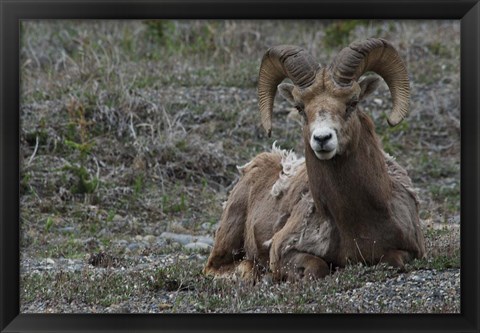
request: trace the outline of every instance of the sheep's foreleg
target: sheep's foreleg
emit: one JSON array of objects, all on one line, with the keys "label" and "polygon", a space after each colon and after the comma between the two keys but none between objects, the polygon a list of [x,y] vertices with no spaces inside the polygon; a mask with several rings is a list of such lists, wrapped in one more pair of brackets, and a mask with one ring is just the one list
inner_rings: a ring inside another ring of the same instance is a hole
[{"label": "sheep's foreleg", "polygon": [[242,259],[245,255],[244,246],[244,234],[247,210],[248,188],[241,180],[234,188],[230,195],[223,212],[221,221],[215,235],[215,239],[214,246],[211,252],[204,270],[204,274],[215,275],[224,275],[235,270],[235,263]]}]

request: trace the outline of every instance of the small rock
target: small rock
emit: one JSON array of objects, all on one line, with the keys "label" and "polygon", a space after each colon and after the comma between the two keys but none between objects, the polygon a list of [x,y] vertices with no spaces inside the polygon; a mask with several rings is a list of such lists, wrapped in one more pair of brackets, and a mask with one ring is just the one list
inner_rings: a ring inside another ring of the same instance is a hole
[{"label": "small rock", "polygon": [[216,224],[214,224],[206,222],[201,225],[201,228],[204,230],[209,231],[215,228],[216,226]]},{"label": "small rock", "polygon": [[109,230],[106,228],[102,228],[97,234],[100,238],[104,237],[110,234],[111,234],[111,230]]},{"label": "small rock", "polygon": [[201,250],[205,249],[207,250],[211,248],[211,245],[201,242],[193,242],[188,244],[187,245],[186,243],[185,248],[195,250]]},{"label": "small rock", "polygon": [[373,101],[373,102],[379,106],[382,106],[383,105],[383,101],[382,100],[378,98],[374,98]]},{"label": "small rock", "polygon": [[45,260],[46,264],[53,265],[55,264],[55,262],[52,258],[48,258]]},{"label": "small rock", "polygon": [[137,243],[132,243],[128,245],[127,248],[130,251],[134,251],[138,249],[139,249],[140,245]]},{"label": "small rock", "polygon": [[410,278],[410,280],[417,282],[420,282],[424,280],[424,278],[423,280],[420,276],[414,275],[413,274]]},{"label": "small rock", "polygon": [[168,232],[164,232],[159,236],[165,239],[177,242],[181,244],[185,245],[191,242],[193,239],[191,235],[183,234],[177,234]]},{"label": "small rock", "polygon": [[147,235],[143,237],[143,240],[148,243],[153,243],[156,239],[156,237],[152,235]]},{"label": "small rock", "polygon": [[124,217],[123,217],[119,215],[114,215],[113,220],[112,218],[112,222],[124,222]]},{"label": "small rock", "polygon": [[60,233],[65,234],[73,233],[77,233],[77,229],[76,231],[75,227],[62,227],[57,229]]},{"label": "small rock", "polygon": [[120,246],[124,246],[123,247],[127,246],[128,242],[127,240],[122,239],[118,241],[117,240],[117,244]]},{"label": "small rock", "polygon": [[165,303],[160,303],[158,306],[158,307],[160,310],[164,310],[169,309],[173,307],[173,305]]},{"label": "small rock", "polygon": [[460,220],[460,215],[457,215],[453,217],[448,220],[448,222],[452,223],[459,224],[461,219]]},{"label": "small rock", "polygon": [[129,309],[126,306],[118,304],[112,304],[110,307],[106,308],[106,312],[109,313],[130,313]]},{"label": "small rock", "polygon": [[179,243],[183,245],[186,245],[190,243],[199,242],[214,246],[213,245],[213,240],[211,237],[201,236],[196,236],[185,234],[177,234],[169,232],[163,232],[160,236],[160,237],[174,241]]},{"label": "small rock", "polygon": [[75,272],[82,271],[82,270],[84,266],[83,264],[74,264],[71,268],[71,270]]}]

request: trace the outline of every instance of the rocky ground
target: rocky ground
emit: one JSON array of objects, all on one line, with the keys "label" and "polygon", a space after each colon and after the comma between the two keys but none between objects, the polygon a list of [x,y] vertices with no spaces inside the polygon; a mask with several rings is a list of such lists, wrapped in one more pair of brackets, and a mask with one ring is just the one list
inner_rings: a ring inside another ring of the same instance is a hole
[{"label": "rocky ground", "polygon": [[[30,313],[111,312],[343,312],[458,313],[460,309],[460,29],[457,21],[331,21],[325,22],[201,21],[113,21],[71,22],[53,21],[22,23],[21,74],[21,311]],[[213,280],[200,274],[213,242],[213,235],[228,193],[238,176],[236,167],[277,143],[302,155],[301,125],[294,110],[278,97],[276,102],[272,138],[267,138],[259,126],[256,87],[259,60],[268,46],[279,44],[298,44],[306,47],[325,65],[345,44],[367,36],[380,36],[391,40],[407,63],[411,84],[411,115],[398,128],[387,128],[384,115],[392,104],[385,84],[361,106],[372,116],[385,150],[407,169],[420,198],[420,215],[427,245],[427,257],[410,263],[403,273],[381,265],[370,267],[356,265],[335,271],[324,280],[274,284],[267,277],[253,287],[240,281]]]},{"label": "rocky ground", "polygon": [[[248,286],[239,281],[212,281],[200,275],[201,266],[205,261],[213,239],[208,237],[169,233],[164,233],[159,236],[136,237],[135,242],[119,241],[130,255],[120,258],[112,256],[105,252],[99,252],[81,259],[47,258],[41,260],[29,259],[23,260],[21,274],[37,289],[37,298],[41,292],[42,297],[28,301],[23,306],[24,312],[101,313],[206,312],[297,312],[390,313],[459,312],[460,273],[458,268],[446,268],[430,262],[427,269],[416,269],[412,267],[404,274],[383,266],[373,268],[360,265],[336,272],[324,282],[308,281],[294,285],[290,283],[274,284],[266,277],[256,286]],[[160,248],[171,247],[170,253],[160,254],[147,253],[156,247]],[[295,300],[288,300],[280,296],[281,292],[295,293]],[[184,264],[192,270],[182,273],[180,269]],[[265,299],[259,298],[260,292]],[[213,296],[216,301],[208,298]]]}]

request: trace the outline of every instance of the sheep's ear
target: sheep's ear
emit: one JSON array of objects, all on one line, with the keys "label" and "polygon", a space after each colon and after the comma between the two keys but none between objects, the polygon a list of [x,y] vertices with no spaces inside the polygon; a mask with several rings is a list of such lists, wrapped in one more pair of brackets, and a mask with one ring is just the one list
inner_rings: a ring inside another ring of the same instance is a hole
[{"label": "sheep's ear", "polygon": [[293,91],[294,85],[289,83],[280,83],[277,88],[280,94],[281,95],[294,106],[295,102],[292,91]]},{"label": "sheep's ear", "polygon": [[372,75],[366,77],[359,82],[359,83],[361,90],[359,97],[360,100],[366,97],[376,90],[380,82],[380,77],[376,75]]}]

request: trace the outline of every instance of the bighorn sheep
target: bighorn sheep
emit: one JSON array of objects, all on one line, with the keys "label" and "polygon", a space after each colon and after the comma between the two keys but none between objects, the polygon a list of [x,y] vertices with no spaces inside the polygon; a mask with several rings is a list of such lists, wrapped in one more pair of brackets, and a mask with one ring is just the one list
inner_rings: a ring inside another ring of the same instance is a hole
[{"label": "bighorn sheep", "polygon": [[[272,152],[260,154],[240,169],[242,175],[228,197],[215,238],[215,243],[204,270],[205,274],[222,275],[240,271],[242,275],[251,273],[258,278],[262,272],[270,270],[275,280],[293,280],[305,277],[320,278],[330,273],[333,267],[341,267],[348,263],[362,262],[368,264],[383,262],[401,269],[408,260],[425,256],[424,240],[418,218],[418,201],[407,172],[383,151],[371,119],[357,106],[358,102],[375,90],[379,82],[378,76],[368,76],[358,81],[367,71],[375,72],[387,83],[392,97],[393,109],[387,118],[390,126],[398,125],[407,114],[409,102],[409,83],[406,67],[394,47],[387,40],[372,38],[354,43],[340,51],[328,67],[322,67],[302,48],[286,45],[272,47],[265,54],[260,65],[258,92],[262,126],[270,137],[273,103],[278,84],[279,92],[296,107],[304,119],[303,136],[305,143],[305,159],[297,159],[293,153],[280,150],[274,146]],[[286,77],[294,84],[281,83]]]}]

